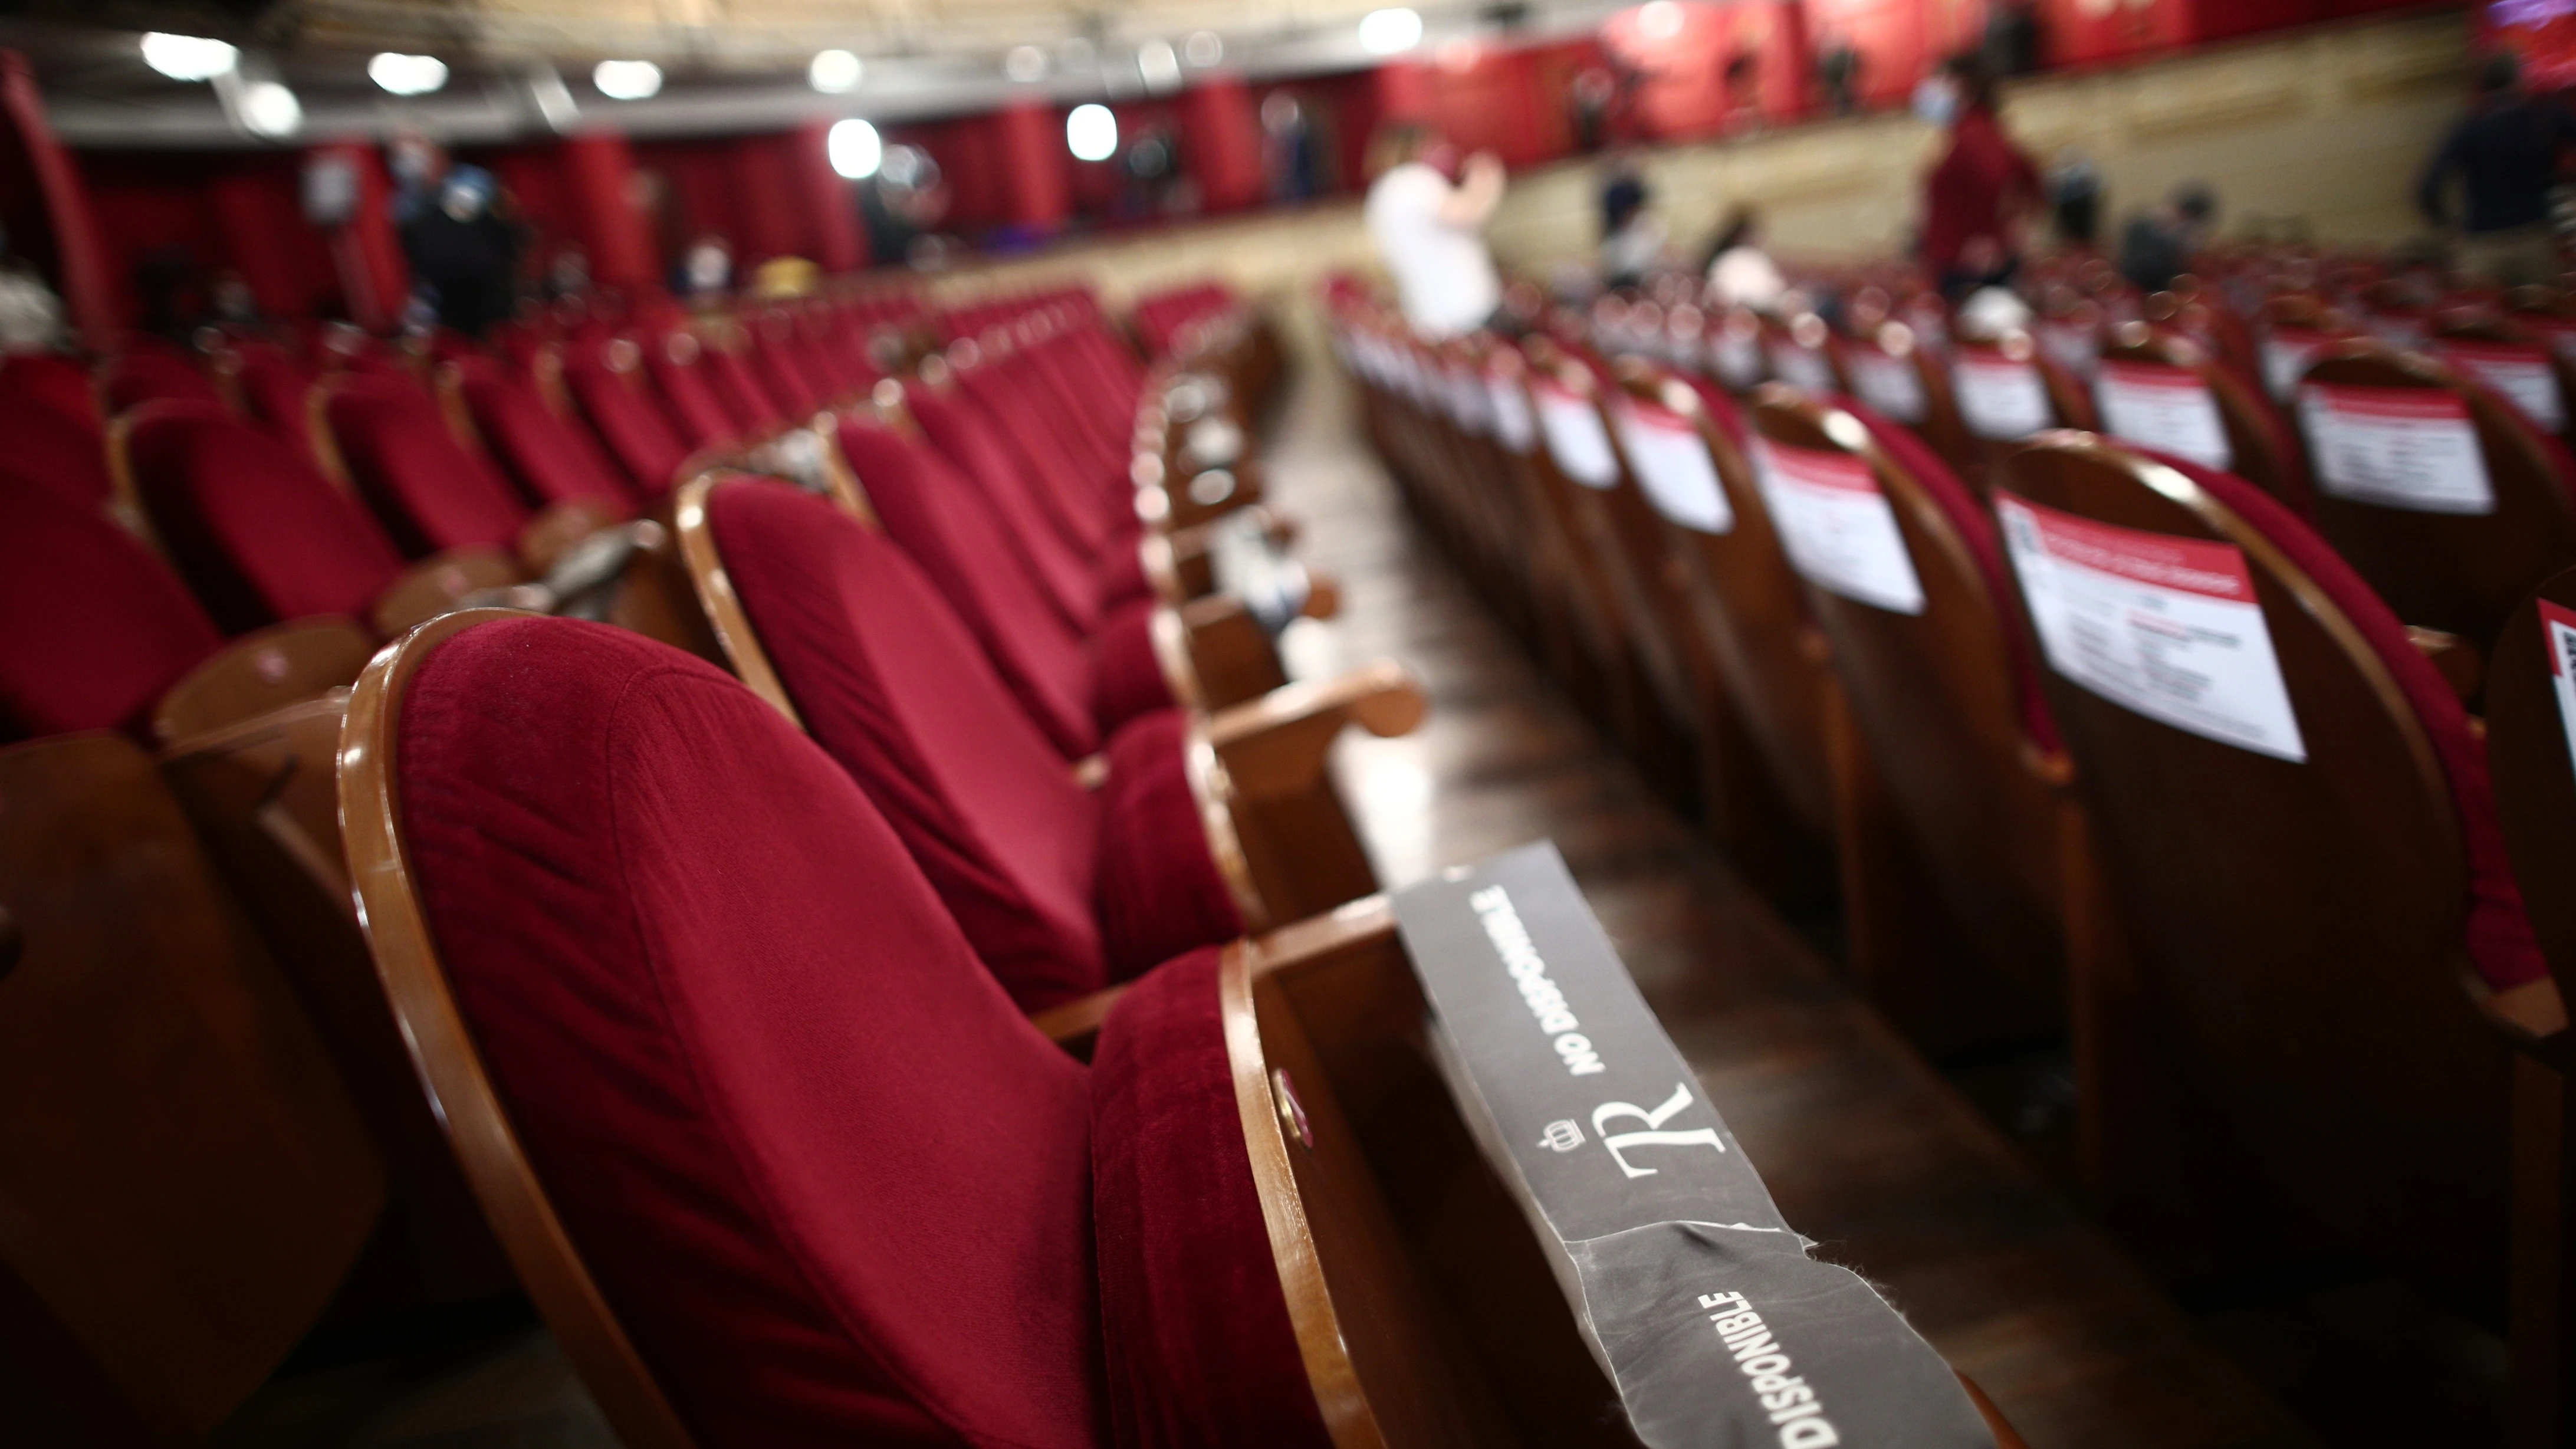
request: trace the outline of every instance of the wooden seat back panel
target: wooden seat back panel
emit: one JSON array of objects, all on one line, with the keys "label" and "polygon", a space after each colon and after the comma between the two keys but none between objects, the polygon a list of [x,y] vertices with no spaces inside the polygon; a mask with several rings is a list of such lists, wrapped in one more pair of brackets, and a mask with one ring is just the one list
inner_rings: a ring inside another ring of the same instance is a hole
[{"label": "wooden seat back panel", "polygon": [[0,752],[0,901],[24,938],[23,958],[0,987],[0,1256],[145,1423],[171,1437],[203,1434],[267,1375],[319,1317],[367,1241],[385,1201],[385,1168],[303,1009],[221,889],[150,761],[127,740],[99,735],[68,737]]}]

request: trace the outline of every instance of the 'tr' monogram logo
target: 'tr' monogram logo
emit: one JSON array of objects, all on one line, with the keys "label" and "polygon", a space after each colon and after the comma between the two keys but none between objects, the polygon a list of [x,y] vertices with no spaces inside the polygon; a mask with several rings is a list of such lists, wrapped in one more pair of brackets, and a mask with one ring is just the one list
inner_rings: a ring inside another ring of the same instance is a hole
[{"label": "'tr' monogram logo", "polygon": [[[1722,1153],[1727,1150],[1716,1127],[1679,1131],[1663,1131],[1663,1124],[1691,1103],[1691,1094],[1686,1084],[1679,1084],[1673,1095],[1652,1111],[1624,1102],[1606,1103],[1595,1109],[1591,1117],[1591,1126],[1627,1178],[1656,1175],[1658,1168],[1632,1166],[1624,1155],[1624,1149],[1648,1146],[1686,1146],[1703,1145]],[[1633,1117],[1643,1123],[1645,1129],[1609,1135],[1605,1123],[1621,1117]]]}]

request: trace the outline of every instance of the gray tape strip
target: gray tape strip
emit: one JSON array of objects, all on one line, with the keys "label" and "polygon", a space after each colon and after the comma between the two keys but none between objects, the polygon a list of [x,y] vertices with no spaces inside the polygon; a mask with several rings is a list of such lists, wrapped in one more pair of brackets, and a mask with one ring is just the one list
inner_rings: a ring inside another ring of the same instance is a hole
[{"label": "gray tape strip", "polygon": [[1540,1233],[1595,1354],[1613,1381],[1639,1438],[1655,1449],[1818,1449],[1904,1445],[1911,1449],[1993,1449],[1994,1440],[1947,1365],[1868,1284],[1847,1270],[1812,1259],[1627,974],[1552,844],[1542,842],[1456,869],[1392,897],[1400,929],[1437,1020],[1440,1064],[1473,1131]]}]

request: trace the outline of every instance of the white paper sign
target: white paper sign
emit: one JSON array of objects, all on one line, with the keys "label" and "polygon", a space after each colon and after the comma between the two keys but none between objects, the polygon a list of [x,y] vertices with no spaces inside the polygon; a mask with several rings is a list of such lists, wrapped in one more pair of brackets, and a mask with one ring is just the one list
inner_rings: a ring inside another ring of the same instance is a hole
[{"label": "white paper sign", "polygon": [[1821,351],[1791,342],[1774,341],[1768,350],[1772,372],[1777,380],[1806,392],[1828,394],[1838,391],[1831,364]]},{"label": "white paper sign", "polygon": [[2225,470],[2232,466],[2232,455],[2215,397],[2198,375],[2179,367],[2134,361],[2106,360],[2095,383],[2105,431],[2120,440],[2170,453],[2212,469]]},{"label": "white paper sign", "polygon": [[1755,440],[1754,463],[1761,492],[1794,566],[1810,583],[1864,603],[1906,614],[1922,614],[1926,602],[1892,510],[1867,460],[1851,454]]},{"label": "white paper sign", "polygon": [[1847,349],[1844,360],[1855,394],[1869,408],[1897,422],[1912,424],[1922,422],[1926,414],[1926,399],[1918,367],[1913,357],[1896,357],[1876,347],[1864,344]]},{"label": "white paper sign", "polygon": [[2459,514],[2492,514],[2496,502],[2465,399],[2448,392],[2429,388],[2386,388],[2309,382],[2301,387],[2301,417],[2322,490],[2355,502],[2419,511]]},{"label": "white paper sign", "polygon": [[1971,432],[1982,438],[2003,441],[2017,440],[2050,427],[2053,415],[2041,374],[2032,362],[2013,359],[1993,348],[1962,348],[1953,367],[1954,387],[1961,416]]},{"label": "white paper sign", "polygon": [[1485,379],[1495,437],[1512,453],[1525,455],[1532,452],[1536,442],[1536,428],[1527,397],[1517,379],[1500,372],[1489,372]]},{"label": "white paper sign", "polygon": [[2106,700],[2191,733],[2280,759],[2304,761],[2304,746],[2243,553],[2233,545],[2107,525],[1998,493],[1995,502],[2005,541],[2049,665],[2061,675]]},{"label": "white paper sign", "polygon": [[2542,431],[2556,433],[2564,428],[2565,414],[2555,369],[2548,353],[2538,346],[2454,340],[2443,345],[2441,354],[2513,403]]},{"label": "white paper sign", "polygon": [[2561,716],[2562,727],[2567,736],[2572,763],[2576,763],[2576,613],[2547,600],[2539,600],[2538,606],[2553,683]]},{"label": "white paper sign", "polygon": [[2304,329],[2280,328],[2270,333],[2262,345],[2262,368],[2267,388],[2276,400],[2288,402],[2296,393],[2299,383],[2315,355],[2335,339],[2328,334]]},{"label": "white paper sign", "polygon": [[1620,443],[1641,486],[1658,511],[1676,524],[1704,533],[1723,534],[1733,529],[1733,512],[1721,485],[1712,454],[1691,419],[1659,405],[1631,398],[1623,400],[1614,413]]},{"label": "white paper sign", "polygon": [[1615,486],[1620,468],[1609,435],[1593,402],[1542,376],[1533,378],[1531,386],[1540,423],[1551,456],[1565,476],[1584,486],[1603,490]]},{"label": "white paper sign", "polygon": [[1714,376],[1730,390],[1740,392],[1752,388],[1764,378],[1764,368],[1761,350],[1752,337],[1721,326],[1712,333],[1709,342],[1709,365]]}]

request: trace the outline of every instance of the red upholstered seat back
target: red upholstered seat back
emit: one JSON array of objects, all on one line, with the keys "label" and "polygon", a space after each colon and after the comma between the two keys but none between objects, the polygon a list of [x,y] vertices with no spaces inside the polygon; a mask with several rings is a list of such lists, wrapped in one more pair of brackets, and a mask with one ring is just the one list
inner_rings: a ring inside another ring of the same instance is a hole
[{"label": "red upholstered seat back", "polygon": [[712,389],[744,433],[767,433],[788,422],[788,411],[781,401],[772,395],[755,374],[743,352],[723,346],[708,346],[701,363]]},{"label": "red upholstered seat back", "polygon": [[447,979],[521,1143],[603,1295],[698,1441],[709,1448],[898,1443],[1094,1447],[1105,1418],[1089,1204],[1087,1072],[1033,1030],[978,962],[886,824],[837,765],[740,684],[700,661],[622,630],[575,621],[522,617],[459,632],[424,662],[403,697],[395,765],[408,857]]},{"label": "red upholstered seat back", "polygon": [[978,491],[933,449],[874,423],[845,418],[839,431],[842,450],[884,527],[963,619],[1023,707],[1066,759],[1089,755],[1100,739],[1090,709],[1091,687],[1081,639],[1070,630],[1024,564],[993,542],[1007,534]]},{"label": "red upholstered seat back", "polygon": [[729,446],[747,426],[720,398],[708,374],[704,350],[694,335],[676,331],[643,343],[647,370],[673,424],[695,448]]},{"label": "red upholstered seat back", "polygon": [[1073,782],[1067,764],[1021,709],[965,627],[894,542],[820,498],[781,483],[743,480],[714,490],[708,516],[722,558],[768,655],[808,729],[851,774],[892,823],[986,963],[1024,1007],[1035,1010],[1104,985],[1103,947],[1092,909],[1098,822],[1092,796]]},{"label": "red upholstered seat back", "polygon": [[115,492],[102,437],[75,418],[37,399],[0,392],[0,461],[0,470],[39,483],[72,501],[94,509],[105,507]]},{"label": "red upholstered seat back", "polygon": [[221,399],[209,378],[186,356],[157,348],[124,353],[105,364],[101,388],[111,412],[121,412],[147,402],[174,401],[220,405]]},{"label": "red upholstered seat back", "polygon": [[982,409],[992,433],[1006,444],[1051,517],[1082,552],[1093,555],[1138,529],[1131,496],[1123,513],[1113,513],[1098,469],[1086,471],[1068,448],[1052,417],[1060,404],[1026,357],[1015,353],[984,366],[960,371],[960,386]]},{"label": "red upholstered seat back", "polygon": [[945,390],[916,383],[906,388],[907,402],[924,435],[978,493],[1000,527],[999,538],[1033,574],[1061,618],[1079,632],[1088,632],[1097,622],[1098,607],[1092,568],[1047,499],[1045,485],[1028,474],[1025,463],[999,434],[984,408],[960,388]]},{"label": "red upholstered seat back", "polygon": [[267,344],[245,344],[238,350],[235,377],[250,413],[292,447],[302,450],[310,448],[308,396],[315,374],[280,348]]},{"label": "red upholstered seat back", "polygon": [[137,491],[157,533],[199,598],[228,633],[304,616],[334,614],[361,617],[405,567],[399,550],[359,503],[267,433],[206,407],[173,403],[136,414],[126,440]]},{"label": "red upholstered seat back", "polygon": [[501,469],[516,486],[521,500],[536,508],[567,502],[594,503],[621,517],[632,512],[636,502],[614,465],[580,426],[550,410],[531,385],[496,368],[474,369],[457,384],[475,426]]},{"label": "red upholstered seat back", "polygon": [[2545,978],[2548,973],[2515,882],[2499,825],[2484,745],[2452,689],[2409,638],[2404,625],[2352,567],[2305,522],[2272,497],[2242,479],[2165,455],[2158,455],[2260,531],[2327,594],[2391,674],[2440,759],[2460,821],[2470,878],[2466,941],[2473,964],[2490,987],[2500,990]]},{"label": "red upholstered seat back", "polygon": [[693,447],[642,389],[634,372],[613,366],[606,352],[609,348],[627,349],[626,362],[640,368],[632,343],[620,339],[597,345],[580,345],[566,349],[563,378],[580,411],[642,498],[658,498],[669,491]]},{"label": "red upholstered seat back", "polygon": [[528,514],[484,458],[467,449],[451,431],[434,400],[406,383],[345,378],[326,401],[328,422],[352,482],[406,554],[419,557],[465,546],[511,547]]},{"label": "red upholstered seat back", "polygon": [[184,587],[146,548],[89,504],[7,473],[7,460],[0,460],[0,735],[29,736],[108,728],[142,729],[163,691],[221,647],[223,637]]},{"label": "red upholstered seat back", "polygon": [[46,406],[98,436],[105,431],[94,384],[89,372],[68,358],[23,353],[0,359],[0,399]]}]

